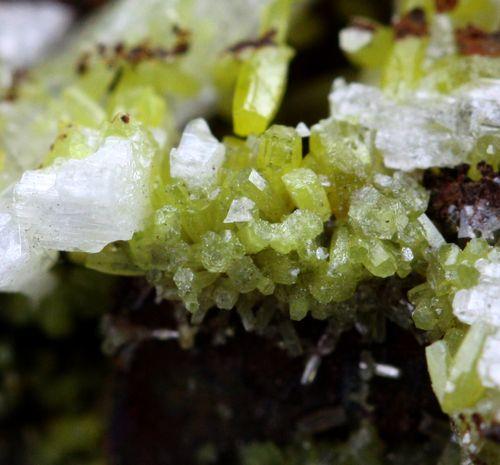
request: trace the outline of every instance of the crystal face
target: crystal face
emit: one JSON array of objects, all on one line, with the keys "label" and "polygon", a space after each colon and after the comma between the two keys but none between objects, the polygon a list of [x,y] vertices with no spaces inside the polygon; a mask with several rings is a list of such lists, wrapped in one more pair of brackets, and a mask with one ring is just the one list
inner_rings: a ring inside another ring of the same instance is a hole
[{"label": "crystal face", "polygon": [[500,360],[499,356],[500,348],[500,334],[498,330],[497,332],[487,337],[485,343],[484,348],[478,363],[478,371],[482,384],[486,387],[500,389]]},{"label": "crystal face", "polygon": [[260,134],[266,129],[274,115],[277,107],[276,102],[280,101],[284,93],[286,81],[287,69],[288,64],[292,57],[292,51],[286,47],[266,47],[257,51],[243,66],[238,78],[233,103],[234,130],[236,134],[241,135]]},{"label": "crystal face", "polygon": [[227,215],[225,219],[224,218],[224,223],[234,223],[247,222],[252,220],[253,216],[252,211],[254,210],[255,204],[252,200],[245,197],[241,197],[232,201]]}]

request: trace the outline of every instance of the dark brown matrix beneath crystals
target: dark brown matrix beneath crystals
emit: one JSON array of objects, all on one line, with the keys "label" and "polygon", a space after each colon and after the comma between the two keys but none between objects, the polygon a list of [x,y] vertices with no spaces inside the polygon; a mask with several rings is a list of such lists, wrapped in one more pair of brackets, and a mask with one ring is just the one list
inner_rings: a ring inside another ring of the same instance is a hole
[{"label": "dark brown matrix beneath crystals", "polygon": [[[444,169],[437,171],[428,170],[424,177],[424,184],[431,192],[428,214],[435,222],[446,236],[450,239],[456,241],[457,235],[460,225],[460,221],[465,219],[471,229],[485,235],[493,236],[497,233],[500,222],[500,173],[483,162],[477,165],[482,177],[475,181],[468,176],[470,165],[464,164],[452,169]],[[497,224],[496,230],[489,230]]]}]

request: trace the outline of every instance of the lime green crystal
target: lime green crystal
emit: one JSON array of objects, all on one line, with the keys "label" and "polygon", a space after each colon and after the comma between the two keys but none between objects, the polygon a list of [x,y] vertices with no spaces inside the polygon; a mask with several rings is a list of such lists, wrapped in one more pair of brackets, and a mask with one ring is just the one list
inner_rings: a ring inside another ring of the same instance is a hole
[{"label": "lime green crystal", "polygon": [[313,211],[321,217],[323,221],[328,220],[331,215],[331,210],[325,190],[322,188],[320,179],[312,170],[305,168],[299,168],[284,175],[282,179],[289,194],[297,208]]},{"label": "lime green crystal", "polygon": [[457,349],[452,351],[449,343],[445,340],[438,341],[428,347],[426,351],[427,359],[433,387],[444,411],[448,413],[456,412],[475,405],[485,390],[476,371],[477,363],[482,350],[484,341],[488,331],[484,325],[478,323],[470,328]]},{"label": "lime green crystal", "polygon": [[288,64],[294,53],[287,47],[281,47],[265,47],[254,52],[253,56],[244,63],[239,73],[234,96],[233,105],[234,130],[236,134],[243,136],[262,133],[267,127],[277,111],[285,90]]}]

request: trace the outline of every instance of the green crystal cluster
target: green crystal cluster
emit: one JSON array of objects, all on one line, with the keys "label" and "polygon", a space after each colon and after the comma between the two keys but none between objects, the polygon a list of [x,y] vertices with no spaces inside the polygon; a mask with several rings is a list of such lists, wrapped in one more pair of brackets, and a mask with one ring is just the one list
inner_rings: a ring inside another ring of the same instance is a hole
[{"label": "green crystal cluster", "polygon": [[484,392],[476,367],[488,330],[487,324],[479,322],[470,327],[461,323],[453,312],[453,298],[458,290],[470,288],[477,284],[479,273],[474,265],[478,260],[487,256],[490,247],[485,242],[478,240],[470,241],[463,251],[453,244],[447,244],[441,247],[436,255],[432,258],[427,271],[427,282],[412,289],[408,295],[415,307],[413,318],[417,327],[429,331],[432,337],[439,340],[427,348],[427,355],[434,388],[444,410],[449,414],[474,405]]},{"label": "green crystal cluster", "polygon": [[[179,297],[192,313],[205,311],[215,305],[221,309],[252,308],[265,301],[266,296],[274,296],[295,319],[301,319],[310,311],[318,318],[329,317],[329,303],[350,299],[359,281],[371,277],[406,276],[416,267],[424,263],[424,253],[432,240],[433,226],[423,213],[427,202],[427,193],[412,177],[401,173],[383,174],[372,168],[374,155],[352,127],[334,127],[331,122],[326,132],[324,128],[312,129],[311,153],[303,158],[302,141],[294,128],[272,126],[260,136],[244,141],[231,137],[224,140],[228,157],[208,190],[190,191],[182,181],[171,179],[162,189],[163,205],[156,211],[147,228],[139,233],[126,245],[112,246],[100,253],[84,257],[86,265],[103,271],[146,274],[162,293]],[[343,130],[342,139],[332,135]],[[357,142],[351,146],[351,138]]]},{"label": "green crystal cluster", "polygon": [[[455,244],[442,243],[424,254],[427,264],[424,271],[418,270],[425,278],[425,282],[409,291],[409,300],[414,304],[413,319],[417,328],[427,331],[427,336],[433,343],[426,348],[427,362],[434,390],[443,410],[452,416],[459,442],[468,460],[497,464],[499,457],[498,447],[486,439],[498,423],[499,396],[498,371],[498,320],[500,289],[498,275],[498,246],[493,238],[489,245],[484,239],[472,239],[462,250]],[[499,4],[495,2],[460,1],[450,2],[402,2],[401,13],[406,21],[413,22],[410,28],[402,19],[393,31],[385,26],[372,24],[373,30],[370,40],[355,50],[347,51],[353,60],[371,70],[367,74],[368,79],[379,78],[383,89],[397,98],[404,100],[416,92],[433,92],[443,95],[449,95],[462,85],[481,85],[482,79],[498,80],[500,60],[498,52],[492,45],[490,32],[498,28]],[[465,160],[473,165],[484,159],[497,170],[500,162],[497,149],[499,131],[496,127],[479,137],[474,148],[468,152]],[[382,60],[380,54],[384,48],[390,50]]]}]

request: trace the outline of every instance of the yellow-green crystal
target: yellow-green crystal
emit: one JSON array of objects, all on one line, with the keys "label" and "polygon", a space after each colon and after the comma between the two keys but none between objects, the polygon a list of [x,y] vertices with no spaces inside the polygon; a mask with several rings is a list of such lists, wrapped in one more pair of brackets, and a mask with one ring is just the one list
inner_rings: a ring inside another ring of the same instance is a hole
[{"label": "yellow-green crystal", "polygon": [[233,120],[235,133],[242,136],[262,133],[268,126],[276,112],[283,96],[287,78],[287,66],[293,55],[291,49],[285,46],[270,46],[256,50],[253,54],[242,66],[239,72],[233,102]]}]

